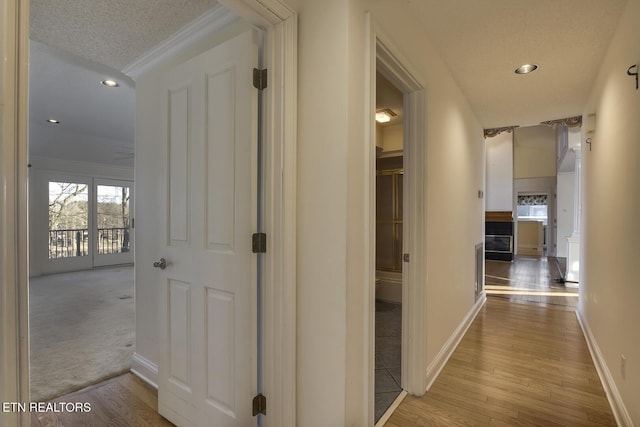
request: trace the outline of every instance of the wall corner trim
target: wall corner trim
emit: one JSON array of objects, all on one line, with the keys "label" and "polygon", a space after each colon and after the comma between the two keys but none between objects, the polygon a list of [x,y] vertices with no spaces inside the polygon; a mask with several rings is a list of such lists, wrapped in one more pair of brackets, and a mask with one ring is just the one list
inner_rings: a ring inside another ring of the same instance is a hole
[{"label": "wall corner trim", "polygon": [[487,298],[484,292],[476,302],[456,329],[447,341],[433,361],[429,365],[426,372],[426,391],[429,390],[455,350],[464,336],[466,332],[486,302]]},{"label": "wall corner trim", "polygon": [[153,387],[157,390],[158,388],[158,365],[152,362],[143,356],[137,353],[133,353],[131,372],[145,382]]},{"label": "wall corner trim", "polygon": [[620,426],[634,426],[633,422],[620,395],[614,380],[587,321],[580,310],[576,310],[576,316],[585,337],[586,342],[597,372],[607,397],[617,424]]}]

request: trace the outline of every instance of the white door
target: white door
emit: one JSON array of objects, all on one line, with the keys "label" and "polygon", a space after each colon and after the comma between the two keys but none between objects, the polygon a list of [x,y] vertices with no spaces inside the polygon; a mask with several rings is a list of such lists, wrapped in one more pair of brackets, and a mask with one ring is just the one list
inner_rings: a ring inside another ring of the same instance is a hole
[{"label": "white door", "polygon": [[[252,253],[251,241],[256,222],[257,179],[256,170],[257,113],[257,91],[252,84],[252,73],[258,59],[257,33],[248,31],[168,71],[157,89],[161,92],[163,113],[156,123],[163,128],[163,138],[153,149],[165,150],[166,163],[154,165],[161,170],[161,182],[137,189],[158,194],[158,236],[155,253],[166,260],[166,269],[155,269],[162,290],[159,300],[160,340],[159,375],[159,413],[179,426],[252,426],[255,422],[252,413],[252,398],[256,390],[256,255]],[[144,243],[139,235],[139,250]]]}]

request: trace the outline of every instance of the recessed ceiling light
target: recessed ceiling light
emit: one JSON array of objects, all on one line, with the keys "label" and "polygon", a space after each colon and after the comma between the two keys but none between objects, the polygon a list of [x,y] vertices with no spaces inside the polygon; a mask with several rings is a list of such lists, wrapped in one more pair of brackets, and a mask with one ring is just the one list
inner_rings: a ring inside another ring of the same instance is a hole
[{"label": "recessed ceiling light", "polygon": [[118,87],[119,85],[115,80],[108,79],[101,81],[101,85],[102,83],[103,85],[111,88]]},{"label": "recessed ceiling light", "polygon": [[60,122],[61,121],[51,118],[46,120],[48,121],[47,122],[51,124],[59,124]]},{"label": "recessed ceiling light", "polygon": [[516,69],[515,72],[517,74],[528,74],[538,69],[538,65],[534,64],[524,64]]}]

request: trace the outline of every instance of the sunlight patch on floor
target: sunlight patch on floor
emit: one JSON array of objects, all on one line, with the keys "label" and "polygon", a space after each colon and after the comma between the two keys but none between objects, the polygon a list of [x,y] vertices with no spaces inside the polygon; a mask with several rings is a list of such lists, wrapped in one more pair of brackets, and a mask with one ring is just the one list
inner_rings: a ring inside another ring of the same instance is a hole
[{"label": "sunlight patch on floor", "polygon": [[579,295],[575,292],[549,291],[538,291],[530,289],[525,288],[509,287],[486,285],[485,290],[488,295],[519,295],[542,296],[559,296],[576,297]]}]

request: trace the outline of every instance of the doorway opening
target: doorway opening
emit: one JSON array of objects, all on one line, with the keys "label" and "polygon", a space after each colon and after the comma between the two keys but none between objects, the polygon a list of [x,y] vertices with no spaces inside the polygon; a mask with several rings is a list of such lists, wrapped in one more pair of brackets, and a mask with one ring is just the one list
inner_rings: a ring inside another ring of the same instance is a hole
[{"label": "doorway opening", "polygon": [[[383,426],[407,394],[423,395],[427,387],[425,355],[426,343],[426,291],[425,287],[427,263],[424,245],[426,241],[425,219],[426,215],[426,127],[425,120],[426,96],[424,85],[387,36],[386,36],[372,19],[369,23],[371,45],[368,79],[369,90],[365,102],[370,109],[371,119],[367,141],[367,186],[370,203],[366,218],[367,228],[374,242],[379,228],[386,227],[388,236],[369,246],[369,255],[366,260],[370,280],[367,295],[369,303],[368,329],[369,355],[369,405],[372,421]],[[376,357],[376,343],[393,340],[398,361],[388,370],[392,380],[391,370],[397,375],[399,366],[400,382],[393,382],[399,387],[393,390],[397,397],[386,410],[380,409],[385,403],[376,402],[376,387],[381,382],[375,375],[377,369],[386,368]],[[387,80],[396,100],[392,108],[380,105],[380,109],[390,108],[395,114],[402,113],[401,127],[394,129],[390,125],[387,133],[402,132],[392,148],[383,136],[378,138],[374,118],[377,110],[378,84]],[[395,302],[400,320],[398,338],[375,337],[377,329],[384,330],[384,322],[376,319],[376,298],[401,301],[400,306]],[[386,185],[393,194],[388,201],[386,218],[377,214],[376,195]],[[378,264],[376,251],[386,258],[386,264]],[[393,271],[385,271],[384,267],[395,271],[395,285],[383,283],[384,279],[393,283]],[[376,140],[383,143],[381,152],[376,146]]]},{"label": "doorway opening", "polygon": [[[273,237],[268,245],[271,254],[266,263],[276,280],[266,277],[265,292],[271,298],[265,298],[265,331],[271,335],[273,344],[262,356],[270,379],[265,386],[266,392],[275,401],[282,400],[284,404],[270,406],[270,419],[277,425],[291,425],[295,419],[295,404],[291,404],[295,391],[295,335],[295,274],[288,274],[295,271],[295,184],[296,169],[295,158],[297,112],[296,101],[296,65],[297,15],[293,10],[276,0],[266,5],[256,0],[225,0],[224,4],[235,10],[252,25],[265,30],[270,41],[265,58],[265,67],[269,69],[270,85],[280,89],[265,91],[266,103],[275,105],[266,118],[270,131],[265,137],[269,166],[282,173],[268,173],[266,199],[275,213],[266,227]],[[36,68],[28,59],[29,45],[29,14],[45,19],[55,19],[55,13],[77,24],[79,20],[72,13],[84,13],[86,9],[78,8],[73,10],[50,8],[48,13],[36,14],[27,1],[20,8],[8,9],[6,34],[12,48],[8,53],[8,81],[15,83],[15,102],[8,103],[10,112],[17,115],[16,121],[8,120],[7,135],[16,135],[15,162],[8,161],[8,177],[15,171],[15,178],[8,189],[21,218],[10,216],[2,230],[16,230],[15,234],[9,233],[15,243],[16,253],[3,256],[3,263],[13,266],[6,276],[16,278],[15,283],[7,282],[5,288],[10,296],[15,296],[15,306],[4,304],[7,319],[15,318],[15,322],[6,322],[1,326],[8,345],[3,351],[3,360],[8,361],[2,370],[8,380],[5,388],[15,401],[29,401],[29,309],[28,305],[29,275],[27,269],[30,257],[28,253],[27,196],[35,194],[26,188],[32,181],[27,179],[28,163],[34,164],[27,152],[30,145],[27,140],[28,127],[27,114],[29,86],[27,72]],[[186,52],[196,33],[207,38],[212,29],[219,29],[220,25],[210,25],[212,19],[221,25],[229,24],[228,14],[202,13],[202,9],[183,23],[197,16],[186,31],[178,31],[181,43],[162,46],[129,66],[126,75],[138,76]],[[48,25],[40,28],[53,29],[58,36],[66,30],[88,30],[95,36],[95,29],[114,28],[110,25],[62,25]],[[127,25],[125,18],[143,22],[134,13],[91,14],[101,22],[107,16],[115,17],[121,26],[141,30],[137,25]],[[154,360],[141,360],[142,373],[135,373],[150,384],[158,374]],[[109,51],[130,54],[130,49],[110,49],[116,41],[106,37],[68,37],[69,45],[73,39],[86,47],[89,40],[97,41],[110,40]],[[202,7],[202,3],[190,2],[175,13],[164,14],[173,22],[194,11],[190,6]],[[129,158],[131,153],[118,153],[105,146],[93,152],[100,158],[110,153]],[[166,25],[162,20],[144,20],[145,24],[152,24],[171,33],[179,27]],[[136,301],[144,301],[143,307],[150,307],[153,295],[139,294],[136,286]],[[20,412],[8,419],[24,422],[29,418]],[[150,334],[143,344],[153,346],[155,335]],[[52,46],[54,37],[40,37]],[[88,48],[99,59],[108,57]],[[48,150],[56,150],[55,144],[48,144]],[[51,74],[50,83],[58,84]],[[151,315],[147,324],[156,322]],[[141,316],[136,315],[136,327]],[[122,30],[118,36],[128,33]],[[139,339],[135,347],[142,345]]]},{"label": "doorway opening", "polygon": [[[29,102],[29,284],[30,396],[32,401],[45,401],[74,391],[129,370],[135,347],[134,254],[133,214],[134,206],[134,182],[135,86],[133,81],[118,70],[58,47],[32,39],[30,43]],[[32,34],[42,34],[43,22],[32,16],[30,24]]]},{"label": "doorway opening", "polygon": [[375,339],[375,421],[377,422],[402,391],[401,373],[402,369],[402,329],[403,259],[404,165],[404,134],[403,93],[378,71],[376,78],[376,208],[375,216],[376,232]]},{"label": "doorway opening", "polygon": [[550,229],[548,226],[548,194],[518,193],[516,202],[517,206],[517,240],[518,244],[517,251],[519,255],[543,257],[547,255],[548,243],[549,240],[548,233]]}]

